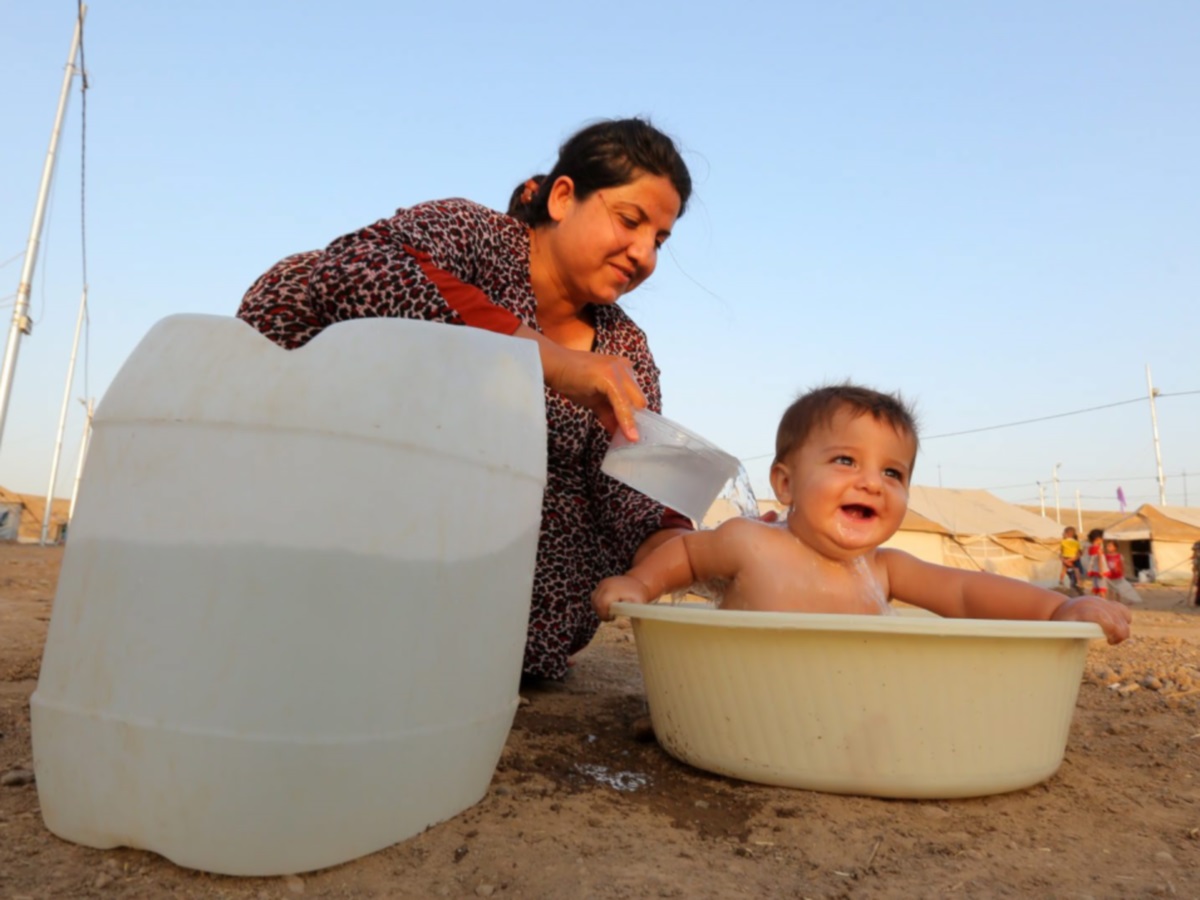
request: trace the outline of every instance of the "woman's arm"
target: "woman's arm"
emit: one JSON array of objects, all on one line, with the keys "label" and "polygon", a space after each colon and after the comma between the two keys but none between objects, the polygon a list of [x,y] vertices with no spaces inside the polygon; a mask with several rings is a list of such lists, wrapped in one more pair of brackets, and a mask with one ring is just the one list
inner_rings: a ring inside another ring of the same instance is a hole
[{"label": "woman's arm", "polygon": [[635,411],[646,407],[647,400],[635,377],[633,367],[629,360],[622,357],[569,349],[558,344],[542,333],[523,323],[513,332],[516,337],[532,340],[538,345],[545,383],[573,402],[595,413],[606,431],[611,433],[619,428],[631,441],[639,438],[633,416]]}]

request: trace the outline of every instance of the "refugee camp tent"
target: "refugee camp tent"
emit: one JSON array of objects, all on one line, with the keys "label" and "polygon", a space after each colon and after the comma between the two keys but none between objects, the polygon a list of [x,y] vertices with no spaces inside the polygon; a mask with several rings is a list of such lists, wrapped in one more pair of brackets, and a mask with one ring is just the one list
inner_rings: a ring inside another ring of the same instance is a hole
[{"label": "refugee camp tent", "polygon": [[19,498],[0,497],[0,541],[17,541],[24,505]]},{"label": "refugee camp tent", "polygon": [[986,571],[1045,585],[1057,584],[1060,570],[1059,551],[1062,528],[1059,524],[1004,501],[984,490],[938,488],[914,485],[910,490],[908,512],[898,532],[884,545],[904,550],[930,563],[968,569]]},{"label": "refugee camp tent", "polygon": [[1188,585],[1192,577],[1192,547],[1200,538],[1200,512],[1199,508],[1143,504],[1136,512],[1105,528],[1105,539],[1117,541],[1124,555],[1128,546],[1133,565],[1126,568],[1136,578],[1135,569],[1149,571],[1151,580],[1168,585]]},{"label": "refugee camp tent", "polygon": [[[0,487],[0,540],[35,543],[40,541],[45,504],[45,498],[27,494],[20,494]],[[47,538],[49,542],[56,543],[65,537],[69,500],[57,498],[53,501]]]}]

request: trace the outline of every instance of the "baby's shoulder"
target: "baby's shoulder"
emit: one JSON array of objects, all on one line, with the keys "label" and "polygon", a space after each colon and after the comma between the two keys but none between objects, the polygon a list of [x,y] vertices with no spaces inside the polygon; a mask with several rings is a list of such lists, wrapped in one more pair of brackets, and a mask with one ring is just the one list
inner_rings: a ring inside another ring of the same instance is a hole
[{"label": "baby's shoulder", "polygon": [[752,563],[766,562],[772,560],[778,563],[781,556],[785,557],[799,545],[784,526],[774,523],[768,523],[757,519],[738,517],[726,521],[714,530],[713,537],[724,551],[733,553],[743,560]]},{"label": "baby's shoulder", "polygon": [[766,523],[760,520],[741,516],[737,516],[729,519],[718,525],[715,531],[727,538],[739,540],[747,539],[752,540],[768,540],[774,538],[781,530],[778,526],[772,523]]}]

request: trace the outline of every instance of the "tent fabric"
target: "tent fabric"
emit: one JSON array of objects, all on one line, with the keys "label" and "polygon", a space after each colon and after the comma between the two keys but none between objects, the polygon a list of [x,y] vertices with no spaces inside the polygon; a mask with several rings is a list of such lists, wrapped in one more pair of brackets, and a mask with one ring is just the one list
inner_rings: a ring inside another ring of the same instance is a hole
[{"label": "tent fabric", "polygon": [[[1061,507],[1057,513],[1051,508],[1046,511],[1046,521],[1055,522],[1061,537],[1061,530],[1069,526],[1076,528],[1078,534],[1083,537],[1096,528],[1106,531],[1117,523],[1122,522],[1131,517],[1131,513],[1108,510],[1083,510],[1076,508]],[[1019,505],[1025,510],[1041,517],[1041,506]]]},{"label": "tent fabric", "polygon": [[1138,512],[1150,525],[1150,529],[1155,538],[1174,541],[1193,541],[1200,540],[1200,509],[1174,506],[1157,506],[1146,504],[1139,508]]},{"label": "tent fabric", "polygon": [[[40,541],[43,517],[45,510],[45,497],[19,493],[0,487],[0,503],[19,510],[19,531],[16,538],[19,542],[34,543]],[[49,536],[52,541],[57,541],[62,533],[66,523],[70,504],[69,499],[55,498],[52,503],[50,521]]]},{"label": "tent fabric", "polygon": [[977,571],[986,571],[1036,583],[1053,584],[1057,582],[1060,566],[1058,551],[1062,528],[1058,523],[1006,502],[983,490],[949,489],[915,485],[910,490],[909,509],[899,531],[885,545],[903,550],[930,563]]},{"label": "tent fabric", "polygon": [[1105,529],[1105,539],[1119,541],[1146,541],[1150,543],[1151,565],[1155,581],[1165,584],[1187,584],[1191,581],[1192,545],[1200,539],[1200,509],[1195,508],[1144,504],[1134,512]]},{"label": "tent fabric", "polygon": [[922,486],[914,486],[910,489],[909,510],[942,526],[947,533],[958,535],[988,535],[992,537],[1006,536],[1043,541],[1057,541],[1061,539],[1062,525],[1010,504],[984,490],[950,489]]}]

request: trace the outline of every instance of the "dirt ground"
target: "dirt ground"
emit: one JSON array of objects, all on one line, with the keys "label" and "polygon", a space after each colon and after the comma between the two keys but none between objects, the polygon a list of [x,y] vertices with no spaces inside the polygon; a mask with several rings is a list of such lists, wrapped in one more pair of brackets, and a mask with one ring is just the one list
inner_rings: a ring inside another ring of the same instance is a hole
[{"label": "dirt ground", "polygon": [[[291,877],[234,878],[187,871],[148,851],[96,850],[61,841],[43,827],[31,773],[28,699],[35,686],[62,550],[0,544],[0,898],[110,897],[115,898],[423,898],[1032,897],[1200,897],[1200,630],[1200,609],[1184,604],[1183,591],[1142,586],[1146,604],[1134,612],[1134,638],[1116,648],[1093,642],[1063,765],[1052,779],[1031,789],[999,796],[946,802],[880,800],[765,787],[705,774],[675,761],[634,725],[646,713],[634,644],[626,622],[607,624],[564,684],[527,691],[490,790],[479,804],[405,842],[337,867]],[[621,781],[614,772],[634,772],[643,777]]]}]

